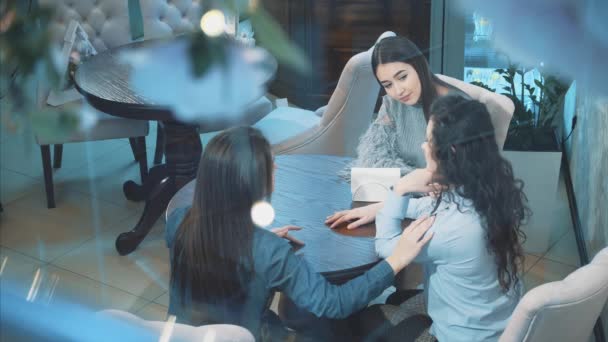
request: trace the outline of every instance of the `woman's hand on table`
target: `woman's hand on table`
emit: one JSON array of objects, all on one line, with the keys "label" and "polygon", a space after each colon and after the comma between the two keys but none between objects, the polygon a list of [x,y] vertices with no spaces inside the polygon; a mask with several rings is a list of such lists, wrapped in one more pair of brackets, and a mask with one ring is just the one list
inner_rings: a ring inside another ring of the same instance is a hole
[{"label": "woman's hand on table", "polygon": [[389,264],[396,275],[399,272],[413,261],[420,252],[426,243],[432,238],[433,234],[432,232],[428,233],[427,232],[434,222],[435,216],[420,218],[413,222],[406,228],[404,230],[391,255],[385,259]]},{"label": "woman's hand on table", "polygon": [[278,236],[287,240],[297,245],[301,245],[302,246],[306,244],[300,240],[299,240],[288,234],[291,231],[298,231],[302,229],[303,228],[291,225],[271,229],[271,233],[272,232]]},{"label": "woman's hand on table", "polygon": [[325,224],[330,226],[332,229],[337,227],[341,224],[345,222],[352,222],[347,225],[347,229],[354,229],[363,225],[370,223],[374,221],[377,214],[382,207],[383,203],[377,203],[366,206],[337,212],[331,215],[326,218]]}]

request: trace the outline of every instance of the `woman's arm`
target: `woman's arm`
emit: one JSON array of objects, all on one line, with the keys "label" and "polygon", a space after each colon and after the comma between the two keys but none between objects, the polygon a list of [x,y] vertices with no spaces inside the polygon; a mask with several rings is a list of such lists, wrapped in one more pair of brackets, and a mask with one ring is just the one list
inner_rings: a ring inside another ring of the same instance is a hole
[{"label": "woman's arm", "polygon": [[[386,199],[382,208],[376,216],[376,232],[375,245],[376,251],[380,257],[386,258],[390,254],[395,252],[395,247],[402,234],[402,222],[404,218],[418,218],[422,217],[424,213],[428,213],[429,204],[434,200],[429,197],[418,199],[411,198],[408,194],[428,191],[432,180],[433,173],[426,169],[417,169],[400,179],[394,186],[394,190],[390,192]],[[422,253],[425,254],[426,247]]]},{"label": "woman's arm", "polygon": [[394,279],[394,275],[404,268],[413,260],[423,247],[431,239],[432,234],[425,234],[432,224],[432,220],[421,220],[411,224],[412,228],[403,233],[397,244],[396,251],[392,253],[384,260],[362,275],[342,285],[332,285],[321,275],[313,271],[303,259],[295,255],[290,246],[282,241],[278,245],[276,238],[271,241],[264,241],[264,250],[270,250],[271,258],[264,263],[265,269],[264,273],[268,280],[268,287],[281,290],[298,306],[307,310],[319,317],[344,318],[366,306],[371,300],[381,294],[384,289],[391,285]]},{"label": "woman's arm", "polygon": [[[408,196],[404,196],[395,191],[391,191],[387,197],[382,208],[376,218],[375,250],[379,257],[384,258],[388,258],[392,254],[398,251],[401,247],[398,243],[405,233],[415,223],[411,223],[406,229],[402,229],[402,223],[404,218],[420,219],[425,219],[424,213],[428,213],[428,205],[430,201],[429,197],[418,199]],[[427,245],[422,249],[412,261],[423,262],[429,259],[429,246]],[[426,234],[432,236],[432,231]]]},{"label": "woman's arm", "polygon": [[394,271],[388,263],[383,261],[362,275],[340,286],[331,284],[320,274],[316,272],[301,258],[295,255],[289,244],[285,245],[273,253],[272,262],[268,269],[269,288],[276,289],[288,296],[297,306],[306,310],[318,317],[337,318],[344,318],[363,308],[374,298],[378,296],[388,287],[392,284],[394,277]]},{"label": "woman's arm", "polygon": [[451,77],[437,74],[436,76],[445,82],[461,90],[467,94],[473,99],[485,104],[491,117],[492,122],[495,129],[496,139],[499,148],[502,149],[504,145],[507,136],[508,130],[515,108],[515,107],[511,99],[506,96],[492,92],[488,90],[462,81]]},{"label": "woman's arm", "polygon": [[[336,212],[326,218],[325,224],[330,226],[330,228],[335,228],[345,222],[350,222],[346,229],[353,229],[374,221],[378,213],[383,207],[383,202],[379,202],[362,207]],[[417,193],[429,193],[438,190],[432,183],[432,172],[426,169],[415,169],[399,179],[394,189],[402,194]],[[407,217],[409,218],[420,217],[411,213],[417,211],[413,209]],[[417,203],[420,201],[414,201]],[[414,206],[416,209],[418,206]]]},{"label": "woman's arm", "polygon": [[402,232],[402,222],[405,217],[409,202],[412,200],[409,196],[402,196],[397,194],[393,191],[391,191],[388,196],[383,207],[376,216],[376,225],[375,248],[377,254],[382,258],[386,258],[392,253],[399,238]]}]

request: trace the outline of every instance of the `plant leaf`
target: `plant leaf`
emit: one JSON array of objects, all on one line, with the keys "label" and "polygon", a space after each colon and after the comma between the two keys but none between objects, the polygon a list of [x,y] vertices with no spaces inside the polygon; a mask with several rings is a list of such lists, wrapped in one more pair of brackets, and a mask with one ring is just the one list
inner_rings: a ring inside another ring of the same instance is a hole
[{"label": "plant leaf", "polygon": [[265,48],[281,62],[291,67],[295,70],[301,73],[309,73],[312,68],[310,62],[300,47],[292,43],[276,21],[263,8],[258,8],[250,17],[259,45]]}]

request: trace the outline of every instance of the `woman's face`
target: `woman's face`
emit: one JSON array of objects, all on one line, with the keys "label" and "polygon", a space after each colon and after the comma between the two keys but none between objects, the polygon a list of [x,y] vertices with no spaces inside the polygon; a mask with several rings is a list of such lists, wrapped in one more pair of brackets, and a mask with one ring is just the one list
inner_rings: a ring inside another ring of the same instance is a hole
[{"label": "woman's face", "polygon": [[419,77],[415,69],[409,64],[401,62],[391,62],[393,63],[379,64],[376,71],[376,76],[389,96],[394,99],[408,105],[416,105],[421,97],[421,85]]},{"label": "woman's face", "polygon": [[437,169],[437,163],[433,156],[432,149],[432,132],[434,125],[433,120],[429,120],[426,131],[426,140],[422,143],[421,148],[423,149],[425,160],[427,165],[426,167],[428,171],[435,172]]}]

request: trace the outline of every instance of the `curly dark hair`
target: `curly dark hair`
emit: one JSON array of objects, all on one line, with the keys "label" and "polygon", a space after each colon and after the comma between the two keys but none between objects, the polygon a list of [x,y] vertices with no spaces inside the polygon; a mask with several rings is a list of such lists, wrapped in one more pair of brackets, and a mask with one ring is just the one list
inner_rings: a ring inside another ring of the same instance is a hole
[{"label": "curly dark hair", "polygon": [[[527,204],[527,199],[523,191],[523,181],[514,178],[512,166],[509,161],[503,158],[494,137],[494,129],[486,106],[477,101],[466,99],[457,95],[439,97],[431,106],[431,120],[433,124],[430,145],[432,154],[437,163],[436,177],[439,183],[450,187],[461,197],[471,200],[475,209],[485,224],[487,247],[495,259],[499,282],[503,290],[507,291],[519,282],[519,274],[523,260],[523,251],[522,244],[526,237],[520,227],[530,214]],[[448,200],[453,201],[454,193],[446,192]]]}]

